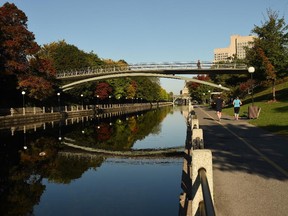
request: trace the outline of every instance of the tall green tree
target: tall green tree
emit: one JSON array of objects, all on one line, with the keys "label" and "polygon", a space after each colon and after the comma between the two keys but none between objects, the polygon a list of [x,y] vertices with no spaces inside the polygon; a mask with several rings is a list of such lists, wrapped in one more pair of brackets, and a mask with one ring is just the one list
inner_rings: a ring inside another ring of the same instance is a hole
[{"label": "tall green tree", "polygon": [[97,55],[92,52],[88,53],[85,52],[81,50],[74,45],[69,44],[64,41],[66,40],[60,40],[62,41],[55,42],[49,43],[51,44],[46,44],[41,48],[40,55],[53,60],[54,68],[55,66],[56,71],[63,71],[70,70],[79,69],[98,66],[105,64],[98,57]]},{"label": "tall green tree", "polygon": [[[278,13],[269,9],[267,11],[267,18],[265,18],[265,22],[260,26],[255,26],[251,33],[257,34],[257,36],[252,43],[252,48],[246,50],[246,59],[249,65],[254,66],[256,69],[254,77],[259,81],[268,81],[272,82],[274,78],[282,78],[288,75],[288,26],[286,25],[284,17],[280,18]],[[275,70],[270,70],[272,66]]]}]

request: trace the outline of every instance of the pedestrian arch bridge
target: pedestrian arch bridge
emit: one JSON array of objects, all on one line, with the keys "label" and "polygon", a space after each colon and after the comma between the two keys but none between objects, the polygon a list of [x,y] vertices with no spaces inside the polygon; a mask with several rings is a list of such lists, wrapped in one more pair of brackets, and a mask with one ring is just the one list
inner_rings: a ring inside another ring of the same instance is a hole
[{"label": "pedestrian arch bridge", "polygon": [[208,85],[214,87],[225,90],[230,90],[227,88],[213,83],[191,78],[175,75],[212,74],[244,74],[249,72],[246,64],[228,63],[198,62],[193,62],[172,62],[152,63],[148,63],[130,64],[123,66],[98,67],[92,68],[78,69],[66,71],[58,72],[56,76],[57,79],[69,81],[69,83],[62,86],[63,91],[69,90],[75,86],[88,82],[99,80],[115,78],[132,76],[141,77],[157,77],[162,78],[177,79],[195,82]]}]

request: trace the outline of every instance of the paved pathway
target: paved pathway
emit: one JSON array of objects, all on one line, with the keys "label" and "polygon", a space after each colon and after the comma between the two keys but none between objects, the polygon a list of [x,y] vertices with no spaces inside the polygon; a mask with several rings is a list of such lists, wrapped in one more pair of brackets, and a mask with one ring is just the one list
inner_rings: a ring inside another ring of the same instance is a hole
[{"label": "paved pathway", "polygon": [[205,149],[212,149],[213,157],[213,164],[215,207],[218,216],[281,216],[288,215],[288,137],[274,135],[268,132],[249,124],[246,119],[241,119],[237,122],[230,116],[223,115],[220,123],[217,119],[215,111],[202,107],[195,107],[195,111],[199,120],[199,126],[203,129]]}]

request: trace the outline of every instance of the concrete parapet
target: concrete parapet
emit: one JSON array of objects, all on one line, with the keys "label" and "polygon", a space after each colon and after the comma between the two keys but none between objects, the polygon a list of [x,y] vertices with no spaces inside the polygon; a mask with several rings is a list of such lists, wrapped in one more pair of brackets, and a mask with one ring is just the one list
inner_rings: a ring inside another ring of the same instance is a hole
[{"label": "concrete parapet", "polygon": [[197,212],[199,212],[199,203],[203,200],[203,196],[200,183],[199,171],[202,167],[206,170],[206,174],[210,190],[213,203],[214,203],[214,201],[213,196],[214,198],[213,189],[213,177],[212,158],[212,154],[211,150],[202,149],[200,150],[195,150],[191,151],[192,162],[191,163],[191,169],[190,174],[191,172],[192,186],[192,216],[197,215]]}]

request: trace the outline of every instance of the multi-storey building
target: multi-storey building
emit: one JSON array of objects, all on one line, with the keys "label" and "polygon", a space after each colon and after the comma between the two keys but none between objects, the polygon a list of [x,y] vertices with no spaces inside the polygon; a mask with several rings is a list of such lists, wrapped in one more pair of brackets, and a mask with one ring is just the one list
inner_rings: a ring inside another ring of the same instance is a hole
[{"label": "multi-storey building", "polygon": [[243,59],[247,56],[246,55],[244,47],[250,47],[249,42],[252,42],[254,37],[256,36],[248,36],[232,35],[230,38],[230,44],[228,47],[224,48],[218,48],[214,49],[214,62],[224,61],[235,57],[236,55],[237,59]]}]

